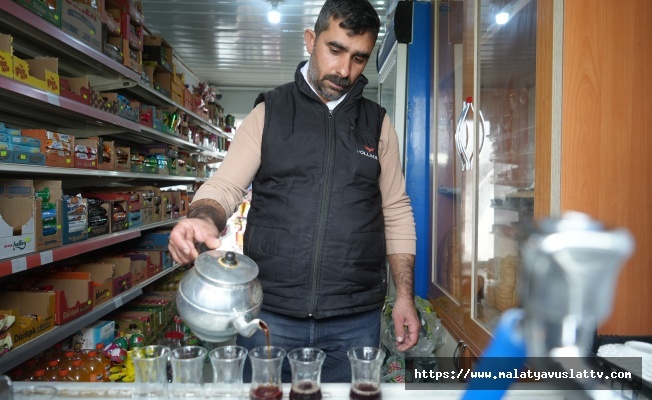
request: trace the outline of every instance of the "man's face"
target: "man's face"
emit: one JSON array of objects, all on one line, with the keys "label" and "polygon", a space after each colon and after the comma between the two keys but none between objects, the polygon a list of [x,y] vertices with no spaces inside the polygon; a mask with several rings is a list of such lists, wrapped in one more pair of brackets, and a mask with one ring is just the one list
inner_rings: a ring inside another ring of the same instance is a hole
[{"label": "man's face", "polygon": [[308,76],[311,83],[324,103],[338,99],[348,92],[355,81],[362,73],[371,55],[376,39],[375,35],[369,32],[362,35],[348,35],[346,30],[339,27],[340,20],[335,20],[331,18],[329,28],[322,32],[318,38],[313,30],[307,29],[304,34],[307,52],[311,54],[309,65]]}]

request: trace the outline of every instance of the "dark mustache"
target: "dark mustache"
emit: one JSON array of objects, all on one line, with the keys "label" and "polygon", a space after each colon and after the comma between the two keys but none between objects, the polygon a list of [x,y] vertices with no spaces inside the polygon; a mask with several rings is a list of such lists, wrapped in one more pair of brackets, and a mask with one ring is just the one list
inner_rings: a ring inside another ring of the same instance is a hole
[{"label": "dark mustache", "polygon": [[324,76],[323,80],[327,80],[332,82],[339,86],[346,89],[347,88],[351,86],[351,82],[347,79],[346,78],[342,78],[336,75],[328,75]]}]

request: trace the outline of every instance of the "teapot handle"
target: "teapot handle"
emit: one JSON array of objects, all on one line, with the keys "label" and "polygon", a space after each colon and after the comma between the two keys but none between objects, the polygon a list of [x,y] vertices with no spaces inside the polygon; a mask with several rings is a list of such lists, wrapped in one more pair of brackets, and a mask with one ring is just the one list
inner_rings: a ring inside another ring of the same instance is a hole
[{"label": "teapot handle", "polygon": [[210,251],[211,251],[205,243],[201,242],[196,244],[196,247],[200,255],[201,254]]}]

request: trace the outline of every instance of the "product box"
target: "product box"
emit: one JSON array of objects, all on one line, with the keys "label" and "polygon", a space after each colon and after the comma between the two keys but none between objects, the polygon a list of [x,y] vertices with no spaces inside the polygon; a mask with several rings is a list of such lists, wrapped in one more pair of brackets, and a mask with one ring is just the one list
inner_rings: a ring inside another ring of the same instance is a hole
[{"label": "product box", "polygon": [[151,293],[146,293],[133,300],[130,304],[147,305],[153,305],[160,306],[162,311],[162,318],[165,324],[173,320],[173,318],[176,314],[176,295],[172,296],[164,296],[159,294]]},{"label": "product box", "polygon": [[12,57],[13,63],[14,79],[46,91],[59,95],[60,91],[58,68],[58,59],[50,57],[38,57],[34,59],[23,60],[15,56]]},{"label": "product box", "polygon": [[142,73],[142,51],[138,50],[131,49],[129,44],[129,40],[119,37],[108,37],[108,44],[114,46],[119,49],[122,53],[123,57],[122,64],[127,67],[131,69],[139,74]]},{"label": "product box", "polygon": [[130,258],[130,270],[131,272],[133,285],[140,284],[148,278],[148,267],[149,263],[148,258],[146,254],[128,253],[123,256]]},{"label": "product box", "polygon": [[104,202],[96,206],[102,208],[106,211],[106,224],[99,226],[93,226],[90,221],[91,217],[90,216],[91,210],[89,207],[89,216],[88,237],[89,239],[95,237],[103,235],[110,233],[110,223],[109,219],[111,216],[111,206],[109,202]]},{"label": "product box", "polygon": [[167,71],[172,72],[173,58],[173,49],[163,37],[159,35],[144,35],[143,61],[154,62]]},{"label": "product box", "polygon": [[98,320],[82,329],[73,336],[73,343],[82,343],[82,349],[94,350],[96,349],[96,345],[101,343],[104,347],[112,343],[115,338],[115,322],[113,321]]},{"label": "product box", "polygon": [[[53,233],[50,229],[44,231],[43,214],[42,207],[44,203],[41,198],[37,199],[35,203],[35,251],[39,252],[49,249],[58,247],[62,245],[62,234],[63,230],[62,223],[63,215],[62,200],[62,181],[46,180],[34,180],[33,183],[35,191],[39,192],[47,190],[49,193],[49,199],[47,203],[55,204],[55,214],[56,222],[54,223],[55,229]],[[51,222],[44,225],[52,226]]]},{"label": "product box", "polygon": [[60,77],[60,95],[69,99],[91,106],[91,88],[90,83],[86,77],[76,78],[68,78]]},{"label": "product box", "polygon": [[141,210],[137,210],[139,211],[128,212],[129,229],[130,228],[134,228],[139,227],[143,225],[143,221],[142,217]]},{"label": "product box", "polygon": [[92,310],[93,282],[88,272],[58,272],[48,276],[37,283],[36,287],[44,288],[55,292],[55,325],[63,324],[88,313]]},{"label": "product box", "polygon": [[33,182],[30,180],[0,180],[0,259],[14,257],[34,252],[36,240],[35,235],[35,202]]},{"label": "product box", "polygon": [[107,201],[122,202],[126,203],[125,211],[131,212],[140,210],[141,206],[140,195],[130,188],[98,188],[98,190],[90,192],[82,192],[82,197],[92,197]]},{"label": "product box", "polygon": [[40,153],[45,154],[45,165],[54,167],[69,168],[74,167],[74,150],[75,140],[74,136],[46,130],[42,129],[24,129],[21,131],[23,136],[35,138],[41,141],[40,148]]},{"label": "product box", "polygon": [[125,230],[129,228],[128,211],[128,202],[125,200],[117,200],[115,201],[110,201],[111,209],[111,217],[110,221],[111,227],[111,232],[117,232]]},{"label": "product box", "polygon": [[9,78],[13,78],[13,53],[12,42],[13,38],[9,35],[5,34],[0,34],[0,75],[5,76]]},{"label": "product box", "polygon": [[106,263],[99,261],[101,262],[86,263],[79,265],[74,268],[74,271],[81,272],[88,272],[93,283],[92,288],[92,306],[94,308],[108,301],[114,297],[114,287],[113,283],[114,269],[114,265],[111,263]]},{"label": "product box", "polygon": [[102,22],[100,13],[90,6],[73,0],[62,0],[61,23],[61,27],[63,31],[76,38],[98,51],[102,51],[102,35],[101,26]]},{"label": "product box", "polygon": [[34,13],[40,16],[56,26],[61,28],[62,10],[62,0],[49,0],[47,3],[39,0],[16,0],[18,4],[20,4]]},{"label": "product box", "polygon": [[131,155],[129,146],[121,145],[116,144],[115,149],[116,154],[115,171],[124,172],[131,172],[131,158],[130,160]]},{"label": "product box", "polygon": [[[0,335],[8,334],[11,338],[11,348],[15,348],[37,337],[50,330],[54,327],[55,300],[55,293],[51,292],[33,292],[5,291],[0,294],[0,314],[7,314],[15,316],[15,320],[8,330],[7,330]],[[0,355],[3,351],[0,348]]]},{"label": "product box", "polygon": [[89,138],[76,138],[75,143],[74,166],[75,168],[90,169],[97,169],[98,160],[101,155],[100,153],[102,148],[100,144],[101,139],[96,137]]},{"label": "product box", "polygon": [[104,257],[99,259],[98,262],[102,263],[111,264],[113,267],[113,289],[114,297],[126,291],[135,285],[131,269],[131,258],[124,256],[118,257]]},{"label": "product box", "polygon": [[[63,213],[62,220],[62,224],[63,230],[62,234],[63,244],[70,244],[82,241],[88,239],[88,231],[87,227],[83,229],[71,232],[71,228],[68,217],[66,213],[67,207],[63,201],[62,203]],[[81,205],[83,205],[86,210],[86,214],[88,217],[88,203],[87,199],[81,199]]]},{"label": "product box", "polygon": [[150,339],[154,333],[152,327],[152,312],[142,311],[118,310],[117,312],[110,314],[110,318],[114,320],[116,325],[116,330],[120,332],[126,332],[129,328],[130,325],[135,324],[144,336],[146,340]]},{"label": "product box", "polygon": [[135,241],[134,249],[149,250],[167,250],[168,248],[170,234],[171,230],[169,229],[164,229],[158,230],[143,232],[142,237]]}]

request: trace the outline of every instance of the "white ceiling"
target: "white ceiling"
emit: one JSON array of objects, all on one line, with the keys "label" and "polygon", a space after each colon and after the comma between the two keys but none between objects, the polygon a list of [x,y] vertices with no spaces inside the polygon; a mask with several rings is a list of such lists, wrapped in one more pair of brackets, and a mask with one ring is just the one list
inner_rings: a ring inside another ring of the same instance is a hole
[{"label": "white ceiling", "polygon": [[[292,80],[298,62],[308,59],[304,44],[303,33],[306,28],[312,29],[324,0],[309,1],[284,0],[277,6],[282,15],[281,22],[275,25],[267,22],[267,14],[271,7],[269,0],[142,0],[146,27],[154,34],[161,34],[174,49],[174,54],[199,78],[221,89],[234,88],[270,88]],[[385,34],[385,0],[371,0],[381,19],[380,42]],[[365,73],[370,82],[368,87],[378,87],[375,57],[368,62]]]}]

